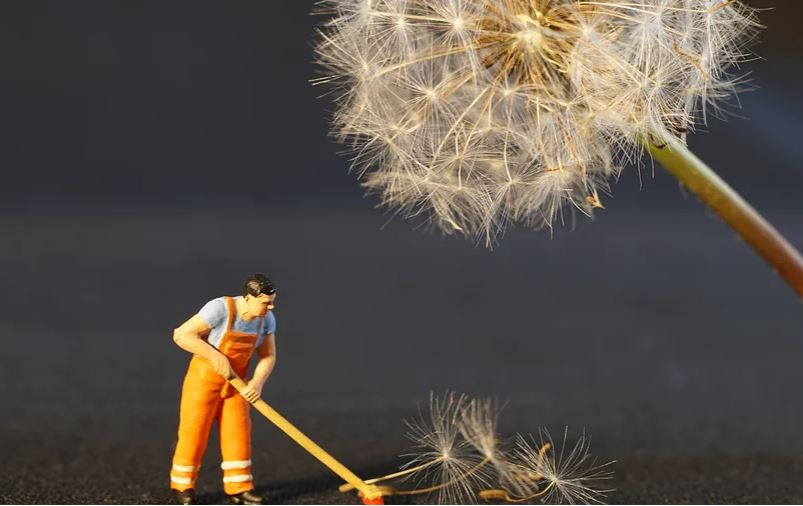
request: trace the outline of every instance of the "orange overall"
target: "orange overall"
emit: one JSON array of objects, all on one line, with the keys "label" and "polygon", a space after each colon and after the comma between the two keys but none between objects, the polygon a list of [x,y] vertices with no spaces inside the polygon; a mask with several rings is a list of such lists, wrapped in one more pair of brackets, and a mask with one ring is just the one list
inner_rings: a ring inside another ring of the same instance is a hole
[{"label": "orange overall", "polygon": [[[254,489],[251,471],[251,449],[250,440],[251,426],[249,404],[224,378],[217,374],[208,361],[196,355],[191,360],[182,388],[178,437],[171,473],[171,488],[181,491],[195,487],[195,483],[207,443],[213,420],[218,420],[220,436],[224,490],[230,495]],[[245,333],[232,330],[236,313],[235,303],[231,297],[225,297],[228,308],[228,322],[218,348],[228,358],[232,368],[240,377],[246,378],[249,363],[264,322],[259,322],[257,334]]]}]

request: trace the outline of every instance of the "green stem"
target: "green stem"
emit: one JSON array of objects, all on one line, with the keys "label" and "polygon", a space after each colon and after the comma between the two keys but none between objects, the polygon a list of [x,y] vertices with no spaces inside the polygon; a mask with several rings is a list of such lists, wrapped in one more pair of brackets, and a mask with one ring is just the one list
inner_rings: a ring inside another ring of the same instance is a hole
[{"label": "green stem", "polygon": [[677,139],[671,138],[659,144],[652,140],[644,142],[652,156],[700,199],[712,209],[761,255],[780,276],[803,298],[803,257],[778,231],[712,170]]}]

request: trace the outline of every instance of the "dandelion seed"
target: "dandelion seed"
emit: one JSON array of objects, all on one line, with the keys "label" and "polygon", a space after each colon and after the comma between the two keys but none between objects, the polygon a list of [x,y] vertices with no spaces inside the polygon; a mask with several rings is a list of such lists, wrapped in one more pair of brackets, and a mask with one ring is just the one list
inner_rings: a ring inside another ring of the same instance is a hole
[{"label": "dandelion seed", "polygon": [[526,494],[530,489],[529,484],[518,479],[516,471],[507,456],[503,441],[498,433],[497,423],[501,408],[498,402],[492,399],[473,399],[466,405],[458,422],[458,427],[461,435],[483,458],[489,465],[488,475],[493,469],[493,476],[489,476],[491,484],[508,489],[518,494]]},{"label": "dandelion seed", "polygon": [[603,206],[599,198],[625,161],[634,159],[641,150],[640,138],[683,135],[704,119],[705,107],[718,112],[719,102],[736,91],[739,80],[728,69],[750,57],[744,48],[758,29],[754,11],[739,1],[703,0],[477,0],[327,0],[319,3],[333,18],[321,28],[316,54],[327,76],[321,80],[334,86],[337,109],[332,127],[339,140],[349,139],[354,167],[368,189],[381,195],[382,202],[407,216],[427,215],[440,228],[483,238],[489,243],[510,223],[520,222],[536,228],[551,227],[565,205],[588,216]]},{"label": "dandelion seed", "polygon": [[590,440],[584,432],[571,448],[567,449],[567,439],[568,429],[565,429],[561,443],[558,447],[547,430],[539,431],[538,443],[532,435],[528,438],[518,435],[513,460],[520,468],[540,478],[545,484],[539,496],[543,502],[550,503],[586,504],[602,503],[611,489],[602,488],[601,483],[612,478],[612,472],[609,467],[612,462],[599,465],[589,453]]},{"label": "dandelion seed", "polygon": [[416,451],[407,456],[414,457],[401,469],[417,469],[407,477],[416,482],[416,488],[431,489],[437,493],[438,504],[463,504],[476,502],[476,491],[489,484],[484,461],[466,440],[461,437],[459,427],[466,407],[470,401],[465,395],[447,392],[441,399],[431,394],[428,415],[420,414],[418,420],[406,422],[410,430],[406,436],[414,442]]}]

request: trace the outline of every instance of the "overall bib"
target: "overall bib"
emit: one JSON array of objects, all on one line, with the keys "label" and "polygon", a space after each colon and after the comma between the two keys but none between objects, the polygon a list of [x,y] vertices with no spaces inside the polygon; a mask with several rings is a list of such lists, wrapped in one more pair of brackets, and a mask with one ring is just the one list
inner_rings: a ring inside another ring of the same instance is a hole
[{"label": "overall bib", "polygon": [[[208,439],[213,420],[217,420],[219,427],[224,489],[227,494],[231,495],[254,489],[251,471],[251,459],[250,436],[251,432],[250,405],[225,379],[216,373],[208,361],[194,354],[191,360],[182,388],[178,440],[174,455],[170,479],[171,488],[179,491],[194,488]],[[228,358],[232,368],[241,378],[247,378],[248,366],[265,318],[260,318],[257,334],[234,331],[233,327],[236,311],[234,300],[230,297],[225,297],[229,312],[227,326],[217,349]]]}]

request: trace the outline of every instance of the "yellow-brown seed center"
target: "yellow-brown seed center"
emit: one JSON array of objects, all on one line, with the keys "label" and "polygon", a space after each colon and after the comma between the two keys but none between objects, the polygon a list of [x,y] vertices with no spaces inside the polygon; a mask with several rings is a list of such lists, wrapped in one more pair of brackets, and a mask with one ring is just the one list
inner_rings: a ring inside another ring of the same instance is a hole
[{"label": "yellow-brown seed center", "polygon": [[560,54],[562,42],[556,36],[561,30],[559,21],[562,16],[551,4],[551,0],[500,0],[488,1],[485,7],[486,16],[480,22],[480,36],[477,44],[483,51],[483,66],[495,69],[496,78],[512,79],[520,84],[542,85],[548,83],[555,84],[564,65]]}]

